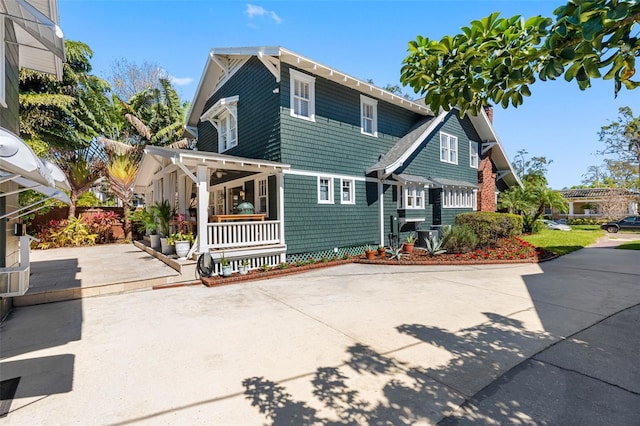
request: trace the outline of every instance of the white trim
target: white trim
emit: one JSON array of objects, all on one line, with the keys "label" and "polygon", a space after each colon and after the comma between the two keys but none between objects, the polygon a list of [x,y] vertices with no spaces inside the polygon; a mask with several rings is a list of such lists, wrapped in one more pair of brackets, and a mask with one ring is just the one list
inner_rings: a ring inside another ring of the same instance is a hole
[{"label": "white trim", "polygon": [[[317,200],[318,204],[335,204],[334,195],[334,178],[327,176],[317,176]],[[328,180],[328,200],[321,200],[321,180]]]},{"label": "white trim", "polygon": [[[479,159],[480,158],[479,153],[478,154],[480,144],[477,142],[470,140],[469,141],[469,156],[470,162],[469,164],[471,168],[479,169]],[[474,152],[474,145],[475,147],[475,155]],[[475,165],[474,162],[474,158],[475,160]]]},{"label": "white trim", "polygon": [[0,106],[7,108],[6,97],[6,56],[5,30],[5,20],[4,16],[0,15]]},{"label": "white trim", "polygon": [[[459,151],[458,137],[442,131],[440,131],[440,162],[458,165]],[[451,151],[455,152],[455,159],[451,161]],[[455,141],[455,150],[452,150],[451,145],[451,141]],[[443,135],[446,141],[444,148],[443,146]],[[443,158],[443,148],[445,151],[445,158]]]},{"label": "white trim", "polygon": [[[315,77],[290,68],[290,115],[293,117],[299,118],[315,122]],[[309,88],[308,98],[300,97],[302,99],[306,99],[308,103],[308,115],[302,115],[295,112],[295,102],[296,98],[295,93],[295,86],[296,82],[300,82],[304,84],[308,84]]]},{"label": "white trim", "polygon": [[257,54],[258,59],[262,62],[269,71],[273,74],[275,78],[277,83],[279,83],[281,79],[280,74],[280,61],[272,56],[268,55],[265,55],[263,51],[259,51]]},{"label": "white trim", "polygon": [[300,176],[315,177],[324,176],[331,177],[335,179],[351,179],[357,181],[362,181],[375,182],[379,181],[375,178],[339,174],[319,172],[300,170],[294,170],[290,169],[288,170],[284,170],[284,173],[287,174]]},{"label": "white trim", "polygon": [[[340,178],[340,203],[346,205],[356,205],[355,192],[355,179],[350,179]],[[345,181],[349,183],[349,200],[345,201],[343,197],[344,191],[344,185]]]},{"label": "white trim", "polygon": [[455,187],[457,188],[445,187],[442,191],[442,200],[441,204],[444,209],[456,208],[465,209],[470,209],[477,210],[477,189],[465,188]]},{"label": "white trim", "polygon": [[[426,193],[424,185],[414,184],[405,184],[403,185],[398,185],[396,190],[398,191],[398,209],[411,210],[420,210],[425,208],[425,201]],[[411,206],[409,206],[409,199],[413,200]],[[419,197],[419,203],[416,202]]]},{"label": "white trim", "polygon": [[[377,114],[377,109],[378,101],[374,99],[367,97],[363,95],[360,95],[360,107],[361,129],[361,134],[367,135],[369,136],[378,137]],[[369,105],[372,109],[372,117],[365,117],[365,107]],[[365,120],[371,120],[371,125],[372,131],[370,132],[365,131]]]},{"label": "white trim", "polygon": [[[268,176],[269,175],[254,179],[254,188],[255,208],[256,213],[264,213],[268,215],[269,211],[269,197],[268,180]],[[265,210],[263,211],[259,209],[260,205],[260,199],[264,197],[266,201],[265,206]],[[261,196],[261,182],[264,182],[264,186],[265,194]]]}]

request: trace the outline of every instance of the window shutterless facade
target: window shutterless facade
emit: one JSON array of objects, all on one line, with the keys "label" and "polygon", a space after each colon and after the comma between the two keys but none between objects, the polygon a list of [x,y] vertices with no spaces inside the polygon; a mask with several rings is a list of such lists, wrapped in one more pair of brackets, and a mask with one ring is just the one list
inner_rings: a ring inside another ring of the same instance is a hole
[{"label": "window shutterless facade", "polygon": [[477,190],[469,188],[444,188],[442,194],[442,204],[443,208],[471,208],[476,210],[476,204]]},{"label": "window shutterless facade", "polygon": [[316,78],[292,69],[290,71],[290,112],[291,116],[305,119],[315,121],[315,79]]},{"label": "window shutterless facade", "polygon": [[447,134],[448,133],[440,132],[440,161],[453,164],[458,164],[458,138],[455,136]]},{"label": "window shutterless facade", "polygon": [[320,176],[317,181],[318,191],[318,204],[334,204],[333,187],[333,178],[329,177],[324,177]]},{"label": "window shutterless facade", "polygon": [[399,193],[398,200],[399,203],[398,208],[403,209],[425,209],[425,192],[423,186],[415,185],[406,185],[404,186],[399,186],[398,189]]},{"label": "window shutterless facade", "polygon": [[474,168],[478,168],[479,164],[478,143],[473,141],[469,141],[470,163],[470,167]]},{"label": "window shutterless facade", "polygon": [[354,180],[350,179],[341,179],[341,204],[355,204],[355,184]]},{"label": "window shutterless facade", "polygon": [[218,152],[221,153],[238,145],[237,111],[238,95],[220,99],[210,108],[202,114],[201,121],[209,121],[215,127],[218,134]]},{"label": "window shutterless facade", "polygon": [[361,117],[361,133],[377,137],[377,101],[373,99],[360,95]]}]

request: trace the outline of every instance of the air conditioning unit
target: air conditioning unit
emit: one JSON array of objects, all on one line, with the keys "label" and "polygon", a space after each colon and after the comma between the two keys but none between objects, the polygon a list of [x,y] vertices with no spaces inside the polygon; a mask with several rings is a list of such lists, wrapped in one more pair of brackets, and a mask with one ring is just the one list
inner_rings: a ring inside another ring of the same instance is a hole
[{"label": "air conditioning unit", "polygon": [[21,296],[25,294],[29,287],[30,266],[19,266],[21,267],[0,268],[0,297],[10,297]]}]

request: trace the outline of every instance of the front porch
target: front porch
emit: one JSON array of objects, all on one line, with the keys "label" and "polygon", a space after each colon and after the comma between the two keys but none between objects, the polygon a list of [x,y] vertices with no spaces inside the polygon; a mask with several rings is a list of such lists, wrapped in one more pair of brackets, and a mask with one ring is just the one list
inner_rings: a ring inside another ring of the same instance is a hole
[{"label": "front porch", "polygon": [[[287,248],[284,235],[283,177],[284,171],[289,169],[288,165],[261,160],[229,156],[215,153],[152,147],[147,147],[136,180],[135,191],[144,194],[146,204],[150,205],[163,200],[168,201],[175,215],[182,215],[197,238],[192,251],[197,254],[210,251],[218,269],[220,259],[224,256],[235,270],[246,259],[252,268],[258,268],[265,264],[272,266],[285,261]],[[248,203],[255,207],[248,212],[241,209]],[[174,221],[174,228],[180,225]]]}]

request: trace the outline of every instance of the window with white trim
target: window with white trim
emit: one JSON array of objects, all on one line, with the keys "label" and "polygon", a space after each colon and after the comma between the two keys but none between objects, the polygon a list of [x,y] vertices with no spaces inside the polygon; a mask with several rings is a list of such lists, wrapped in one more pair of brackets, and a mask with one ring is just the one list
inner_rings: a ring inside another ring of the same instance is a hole
[{"label": "window with white trim", "polygon": [[333,187],[333,178],[320,176],[318,179],[318,204],[334,204]]},{"label": "window with white trim", "polygon": [[353,179],[341,179],[341,204],[355,204],[355,183]]},{"label": "window with white trim", "polygon": [[458,164],[458,137],[442,132],[440,132],[440,161],[454,164]]},{"label": "window with white trim", "polygon": [[221,114],[219,119],[218,140],[218,152],[221,153],[233,147],[237,146],[237,123],[235,117],[228,112],[226,112]]},{"label": "window with white trim", "polygon": [[257,187],[258,189],[256,197],[257,197],[256,207],[257,213],[268,213],[268,179],[262,179],[257,181]]},{"label": "window with white trim", "polygon": [[470,167],[474,168],[478,168],[479,164],[479,160],[478,149],[479,145],[478,143],[473,141],[469,141],[470,163]]},{"label": "window with white trim", "polygon": [[443,208],[471,208],[476,210],[476,204],[477,190],[472,188],[444,188],[442,194],[442,204]]},{"label": "window with white trim", "polygon": [[400,209],[424,209],[425,205],[425,193],[423,185],[410,185],[399,186],[398,190],[400,194],[398,198],[399,206]]},{"label": "window with white trim", "polygon": [[230,97],[219,99],[213,106],[203,113],[200,119],[202,121],[209,121],[216,128],[218,135],[218,153],[221,153],[238,145],[237,111],[238,95]]},{"label": "window with white trim", "polygon": [[360,95],[361,117],[361,133],[377,137],[377,101],[373,99]]},{"label": "window with white trim", "polygon": [[306,119],[311,121],[315,121],[315,78],[311,76],[292,69],[290,69],[290,116]]}]

